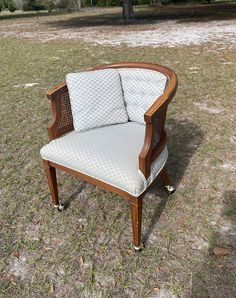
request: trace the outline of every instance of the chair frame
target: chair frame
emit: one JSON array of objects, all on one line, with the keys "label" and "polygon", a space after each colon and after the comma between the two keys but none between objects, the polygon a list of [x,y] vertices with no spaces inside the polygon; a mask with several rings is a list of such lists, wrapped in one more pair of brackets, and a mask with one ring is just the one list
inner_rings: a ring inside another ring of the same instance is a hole
[{"label": "chair frame", "polygon": [[[166,117],[167,108],[169,103],[176,93],[178,82],[175,72],[166,67],[160,65],[148,63],[128,62],[117,63],[98,66],[91,70],[95,70],[111,68],[139,68],[157,71],[164,74],[167,78],[166,88],[164,92],[151,106],[144,115],[144,119],[146,123],[145,137],[143,146],[139,155],[139,169],[147,179],[151,170],[151,164],[159,155],[167,143],[167,137],[164,128]],[[99,180],[61,165],[47,160],[43,160],[45,170],[53,204],[61,211],[64,206],[59,202],[56,173],[56,169],[60,170],[69,174],[80,178],[90,183],[107,190],[115,193],[125,198],[130,202],[133,236],[133,248],[137,251],[141,250],[142,245],[141,240],[142,208],[144,195],[150,186],[160,177],[168,192],[172,193],[175,189],[171,186],[169,177],[165,166],[144,193],[137,197],[133,196],[125,191]],[[48,133],[50,141],[58,138],[64,134],[74,130],[72,115],[67,86],[64,82],[47,91],[46,95],[51,102],[52,114],[52,118],[48,126]]]}]

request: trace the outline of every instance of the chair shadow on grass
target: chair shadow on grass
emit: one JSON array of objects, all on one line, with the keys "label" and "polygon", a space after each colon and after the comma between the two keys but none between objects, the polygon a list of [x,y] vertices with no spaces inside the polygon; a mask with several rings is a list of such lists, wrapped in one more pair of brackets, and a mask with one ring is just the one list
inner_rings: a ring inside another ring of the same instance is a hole
[{"label": "chair shadow on grass", "polygon": [[68,209],[70,206],[72,201],[76,200],[77,199],[79,194],[83,191],[86,186],[86,182],[81,180],[80,180],[76,179],[81,182],[80,185],[75,187],[76,189],[76,191],[75,191],[67,197],[67,198],[63,203],[63,204],[65,207],[65,209]]},{"label": "chair shadow on grass", "polygon": [[[168,137],[168,147],[169,155],[167,163],[167,167],[170,178],[172,184],[178,192],[178,187],[186,170],[191,159],[202,142],[204,138],[204,134],[200,127],[189,120],[179,121],[172,119],[167,120],[166,129]],[[150,193],[154,193],[156,197],[161,198],[160,203],[156,207],[146,229],[143,234],[143,238],[142,240],[145,245],[154,228],[165,208],[169,196],[163,189],[162,185],[159,180],[156,185],[152,186],[149,191]],[[145,205],[145,199],[144,202]]]}]

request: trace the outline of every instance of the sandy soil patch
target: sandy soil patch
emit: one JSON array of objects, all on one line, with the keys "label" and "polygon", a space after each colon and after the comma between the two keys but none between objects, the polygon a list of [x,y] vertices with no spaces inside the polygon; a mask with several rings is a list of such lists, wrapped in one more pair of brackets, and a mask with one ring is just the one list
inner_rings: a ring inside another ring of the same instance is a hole
[{"label": "sandy soil patch", "polygon": [[194,105],[198,107],[201,110],[203,110],[209,113],[213,114],[217,114],[222,112],[225,110],[216,108],[209,107],[204,103],[195,102]]},{"label": "sandy soil patch", "polygon": [[126,31],[117,32],[115,36],[112,34],[107,35],[103,34],[99,36],[99,38],[94,39],[94,36],[84,36],[85,41],[95,42],[104,45],[110,45],[114,46],[124,44],[131,47],[142,46],[148,46],[155,47],[162,46],[173,47],[187,45],[199,45],[208,42],[213,42],[220,44],[230,43],[229,46],[231,47],[236,45],[236,21],[212,21],[208,23],[204,22],[194,23],[195,22],[187,23],[179,23],[176,21],[168,21],[155,25],[152,29],[144,31],[128,31],[128,35]]},{"label": "sandy soil patch", "polygon": [[138,25],[127,26],[118,25],[112,28],[106,25],[96,26],[77,26],[60,27],[59,22],[43,23],[41,20],[37,22],[33,20],[29,21],[21,21],[11,24],[6,22],[0,25],[0,36],[5,37],[19,37],[36,40],[44,43],[55,40],[65,39],[77,41],[83,41],[96,44],[108,46],[114,46],[125,45],[129,47],[137,47],[141,46],[158,47],[162,46],[169,47],[174,47],[200,45],[210,42],[219,46],[219,50],[223,50],[222,45],[228,48],[232,48],[236,47],[236,20],[226,20],[200,21],[196,22],[192,21],[187,21],[183,22],[176,20],[157,21],[156,23],[144,23],[142,26]]}]

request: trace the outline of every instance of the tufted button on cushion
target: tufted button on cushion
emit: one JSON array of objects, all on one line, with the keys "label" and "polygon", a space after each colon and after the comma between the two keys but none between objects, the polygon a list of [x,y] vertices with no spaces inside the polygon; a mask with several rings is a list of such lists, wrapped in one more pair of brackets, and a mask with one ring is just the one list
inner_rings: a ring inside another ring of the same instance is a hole
[{"label": "tufted button on cushion", "polygon": [[118,71],[120,75],[123,90],[124,98],[128,115],[130,121],[134,121],[140,123],[145,123],[144,118],[145,113],[157,99],[157,98],[163,94],[166,85],[167,79],[165,75],[156,71],[146,69],[134,68],[119,68]]}]

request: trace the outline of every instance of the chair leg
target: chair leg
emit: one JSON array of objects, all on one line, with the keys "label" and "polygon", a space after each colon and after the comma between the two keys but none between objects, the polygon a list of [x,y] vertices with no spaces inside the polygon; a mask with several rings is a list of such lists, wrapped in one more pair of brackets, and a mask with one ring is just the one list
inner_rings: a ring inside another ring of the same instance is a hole
[{"label": "chair leg", "polygon": [[142,198],[136,198],[136,201],[134,202],[130,202],[131,214],[132,221],[133,239],[133,247],[135,251],[139,251],[142,249],[141,244],[141,233],[142,215]]},{"label": "chair leg", "polygon": [[55,168],[50,166],[49,162],[47,160],[43,160],[44,166],[45,171],[46,173],[48,184],[50,190],[52,201],[55,207],[60,211],[61,211],[64,209],[64,205],[59,203],[58,190],[57,185],[56,170]]},{"label": "chair leg", "polygon": [[170,179],[167,171],[166,167],[165,165],[160,174],[160,175],[165,188],[169,194],[171,194],[175,192],[175,190],[174,186],[171,185]]}]

